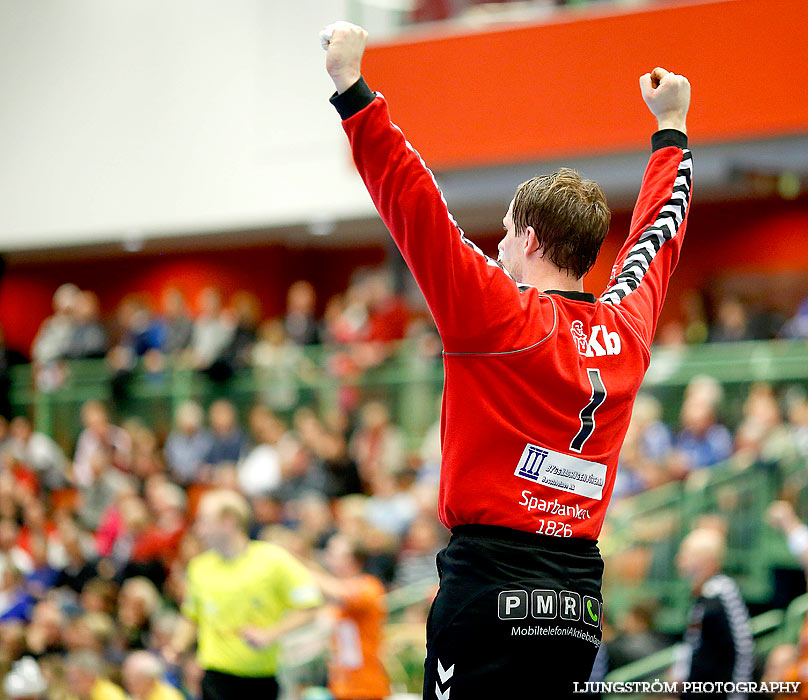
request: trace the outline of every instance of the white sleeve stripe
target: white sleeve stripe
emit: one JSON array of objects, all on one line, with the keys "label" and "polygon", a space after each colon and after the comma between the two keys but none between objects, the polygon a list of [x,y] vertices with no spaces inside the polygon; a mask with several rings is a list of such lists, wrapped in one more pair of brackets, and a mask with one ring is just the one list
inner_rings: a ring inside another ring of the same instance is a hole
[{"label": "white sleeve stripe", "polygon": [[614,278],[614,282],[603,294],[600,299],[602,303],[620,304],[623,299],[639,287],[654,258],[665,243],[675,237],[684,220],[689,202],[690,190],[690,176],[692,169],[692,158],[689,150],[684,148],[670,198],[660,209],[655,221],[647,227],[627,256],[620,271]]}]

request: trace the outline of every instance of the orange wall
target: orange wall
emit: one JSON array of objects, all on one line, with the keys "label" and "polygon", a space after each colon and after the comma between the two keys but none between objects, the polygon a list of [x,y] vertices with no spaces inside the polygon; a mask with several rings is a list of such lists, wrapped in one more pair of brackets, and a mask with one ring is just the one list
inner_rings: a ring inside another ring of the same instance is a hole
[{"label": "orange wall", "polygon": [[808,132],[808,92],[799,86],[805,67],[805,28],[808,24],[808,2],[798,0],[723,0],[696,4],[680,3],[644,10],[592,10],[583,17],[567,13],[548,25],[518,26],[458,36],[437,36],[370,48],[362,68],[371,87],[382,92],[391,104],[392,117],[432,168],[445,169],[644,148],[655,125],[639,95],[638,77],[658,65],[688,76],[694,89],[689,129],[694,144]]}]

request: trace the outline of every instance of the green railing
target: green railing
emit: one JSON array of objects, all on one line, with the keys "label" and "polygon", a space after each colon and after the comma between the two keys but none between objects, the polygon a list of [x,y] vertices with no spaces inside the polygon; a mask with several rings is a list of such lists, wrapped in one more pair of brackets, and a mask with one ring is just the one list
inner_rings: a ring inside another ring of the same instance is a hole
[{"label": "green railing", "polygon": [[[146,416],[160,433],[169,430],[173,410],[183,399],[194,398],[206,403],[225,394],[244,411],[253,401],[277,401],[280,385],[286,402],[276,407],[281,414],[291,413],[296,405],[310,405],[323,412],[340,402],[355,402],[379,397],[387,402],[397,423],[402,426],[411,446],[415,446],[436,417],[443,378],[441,361],[423,357],[412,342],[402,342],[382,365],[355,376],[335,377],[333,370],[345,348],[310,347],[300,365],[282,373],[243,369],[226,382],[214,382],[199,373],[168,362],[162,373],[150,374],[137,370],[116,398],[117,418],[133,415]],[[693,377],[704,373],[724,384],[726,395],[723,418],[733,425],[740,417],[740,400],[750,382],[767,381],[780,384],[808,380],[808,345],[803,341],[764,341],[654,349],[643,387],[662,401],[666,422],[675,425],[684,388]],[[113,384],[109,369],[102,359],[66,363],[67,375],[60,389],[52,393],[36,391],[30,366],[13,367],[11,397],[14,408],[35,418],[37,428],[56,437],[66,448],[71,447],[80,428],[79,407],[86,399],[113,400]]]},{"label": "green railing", "polygon": [[656,626],[667,632],[676,633],[683,628],[689,595],[686,583],[676,574],[675,555],[683,537],[706,516],[718,516],[727,528],[727,553],[725,571],[736,579],[747,601],[764,604],[771,598],[773,584],[772,568],[797,568],[797,563],[786,547],[784,537],[765,523],[765,512],[770,503],[778,497],[785,482],[804,479],[806,463],[803,458],[774,465],[754,466],[738,472],[733,462],[694,474],[687,481],[671,483],[614,504],[608,514],[600,545],[607,563],[604,581],[604,597],[608,599],[613,621],[636,601],[654,601],[658,607]]},{"label": "green railing", "polygon": [[[755,641],[756,654],[763,655],[768,654],[776,645],[786,643],[796,643],[802,625],[808,609],[808,594],[804,594],[792,601],[786,610],[772,610],[750,619],[752,631]],[[608,674],[605,680],[611,682],[629,682],[659,678],[663,681],[666,670],[673,664],[676,654],[677,644],[614,670]]]},{"label": "green railing", "polygon": [[170,431],[172,413],[183,400],[194,399],[206,405],[215,398],[226,397],[234,402],[244,418],[249,407],[256,402],[266,403],[287,419],[301,406],[312,406],[323,416],[336,405],[354,406],[371,399],[381,399],[389,406],[394,421],[402,428],[410,446],[415,448],[437,416],[443,376],[440,359],[423,357],[412,343],[400,343],[387,361],[360,373],[346,372],[338,367],[346,352],[344,348],[309,347],[294,365],[275,371],[263,369],[241,369],[224,381],[214,381],[207,375],[168,360],[162,371],[150,373],[138,368],[124,381],[115,377],[103,360],[74,361],[63,364],[64,378],[57,390],[49,392],[37,390],[31,366],[25,365],[12,368],[11,403],[16,413],[25,414],[33,419],[38,430],[49,434],[70,452],[80,430],[80,407],[86,400],[101,400],[113,406],[115,419],[120,421],[132,416],[140,416],[161,435]]}]

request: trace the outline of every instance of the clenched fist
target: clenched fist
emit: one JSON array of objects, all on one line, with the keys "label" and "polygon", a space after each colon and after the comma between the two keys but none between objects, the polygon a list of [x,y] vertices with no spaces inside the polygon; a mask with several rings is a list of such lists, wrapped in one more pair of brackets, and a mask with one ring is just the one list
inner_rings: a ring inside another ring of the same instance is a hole
[{"label": "clenched fist", "polygon": [[326,63],[326,69],[335,84],[337,92],[341,94],[359,80],[361,76],[361,60],[366,45],[368,33],[361,27],[344,21],[339,21],[321,30],[321,37],[327,50]]},{"label": "clenched fist", "polygon": [[687,78],[658,67],[651,72],[640,77],[640,85],[642,96],[652,114],[658,119],[659,130],[668,128],[675,129],[686,133],[686,117],[690,102],[691,88]]}]

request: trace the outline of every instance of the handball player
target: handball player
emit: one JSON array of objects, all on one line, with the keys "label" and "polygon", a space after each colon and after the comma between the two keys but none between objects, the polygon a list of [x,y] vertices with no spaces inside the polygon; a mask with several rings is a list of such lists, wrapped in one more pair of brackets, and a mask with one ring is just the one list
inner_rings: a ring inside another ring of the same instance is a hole
[{"label": "handball player", "polygon": [[[565,168],[519,184],[502,222],[504,230],[497,261],[487,257],[458,228],[430,171],[390,118],[385,98],[371,90],[360,74],[367,33],[360,27],[340,21],[320,33],[327,52],[326,67],[337,89],[330,100],[342,118],[359,174],[426,299],[443,342],[445,378],[441,418],[442,452],[439,515],[453,536],[437,559],[441,585],[428,617],[424,699],[569,698],[588,678],[601,640],[603,563],[597,545],[634,401],[649,363],[651,345],[671,274],[679,258],[690,204],[692,161],[685,134],[691,87],[685,78],[658,67],[640,78],[641,95],[659,124],[627,238],[615,262],[608,285],[599,297],[584,292],[582,278],[593,265],[609,226],[610,212],[600,186]],[[588,85],[584,90],[608,90],[610,85]]]}]

